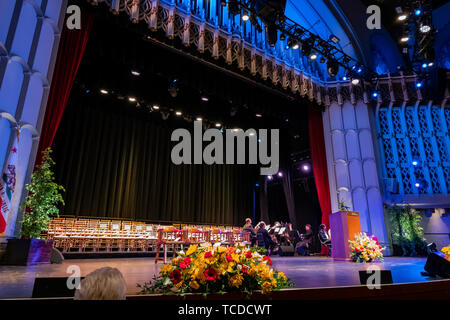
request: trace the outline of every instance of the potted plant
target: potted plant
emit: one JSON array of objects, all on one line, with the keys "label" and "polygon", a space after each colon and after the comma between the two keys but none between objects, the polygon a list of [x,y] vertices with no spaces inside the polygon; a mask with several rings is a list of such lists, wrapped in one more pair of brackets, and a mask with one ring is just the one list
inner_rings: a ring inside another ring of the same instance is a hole
[{"label": "potted plant", "polygon": [[55,163],[51,157],[51,149],[49,148],[43,151],[42,163],[37,166],[31,177],[31,183],[25,186],[29,193],[25,202],[20,208],[26,207],[22,224],[22,239],[9,239],[6,251],[6,264],[13,265],[29,265],[46,263],[50,263],[50,257],[53,243],[52,240],[40,239],[42,232],[47,229],[51,217],[59,215],[59,211],[58,204],[65,204],[61,193],[66,190],[54,181],[54,174],[51,168]]}]

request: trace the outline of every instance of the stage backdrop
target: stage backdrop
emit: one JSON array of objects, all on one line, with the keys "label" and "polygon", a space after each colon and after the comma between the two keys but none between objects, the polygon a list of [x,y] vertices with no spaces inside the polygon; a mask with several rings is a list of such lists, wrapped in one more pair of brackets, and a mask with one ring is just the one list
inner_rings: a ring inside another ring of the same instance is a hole
[{"label": "stage backdrop", "polygon": [[[174,123],[161,120],[160,115],[153,115],[124,101],[87,93],[75,87],[54,142],[54,159],[56,163],[56,181],[66,187],[64,215],[117,218],[157,221],[171,221],[241,225],[247,216],[253,216],[253,193],[259,168],[243,165],[226,166],[186,165],[176,166],[172,164],[170,157],[172,144],[170,137]],[[176,126],[193,126],[181,120]]]}]

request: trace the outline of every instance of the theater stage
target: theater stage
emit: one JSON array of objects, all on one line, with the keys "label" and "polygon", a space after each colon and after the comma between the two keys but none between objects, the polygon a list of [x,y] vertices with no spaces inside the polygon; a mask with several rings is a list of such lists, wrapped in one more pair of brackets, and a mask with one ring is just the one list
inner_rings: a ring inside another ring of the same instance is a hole
[{"label": "theater stage", "polygon": [[[88,259],[66,260],[61,265],[21,266],[0,266],[0,298],[29,298],[32,294],[33,285],[35,277],[64,277],[69,275],[65,272],[69,266],[76,265],[80,267],[82,277],[98,268],[107,266],[116,267],[122,272],[127,282],[128,294],[132,295],[138,292],[136,284],[151,280],[154,274],[158,272],[162,264],[155,265],[154,258],[117,258],[115,259]],[[358,271],[366,268],[370,265],[347,262],[336,262],[326,257],[273,257],[274,266],[291,278],[297,288],[335,287],[360,285]],[[411,283],[431,281],[430,278],[421,276],[426,260],[425,258],[394,257],[387,257],[384,263],[378,263],[381,269],[391,269],[394,283]]]}]

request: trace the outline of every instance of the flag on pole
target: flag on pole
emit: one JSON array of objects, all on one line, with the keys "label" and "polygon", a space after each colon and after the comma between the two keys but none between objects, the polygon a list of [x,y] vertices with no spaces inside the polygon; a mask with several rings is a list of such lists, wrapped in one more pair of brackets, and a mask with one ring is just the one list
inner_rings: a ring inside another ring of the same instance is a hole
[{"label": "flag on pole", "polygon": [[5,232],[9,213],[11,209],[11,200],[14,192],[16,181],[16,173],[17,163],[18,157],[17,157],[19,137],[19,132],[17,132],[16,138],[15,138],[10,152],[6,163],[3,168],[2,176],[0,180],[0,237]]}]

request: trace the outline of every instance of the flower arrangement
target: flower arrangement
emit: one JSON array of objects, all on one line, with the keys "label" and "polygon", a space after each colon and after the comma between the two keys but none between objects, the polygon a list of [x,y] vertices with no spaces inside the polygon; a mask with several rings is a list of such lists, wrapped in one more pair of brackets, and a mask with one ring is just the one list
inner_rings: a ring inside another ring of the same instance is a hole
[{"label": "flower arrangement", "polygon": [[249,296],[256,290],[261,290],[263,294],[294,286],[284,273],[273,269],[270,257],[262,255],[255,249],[246,249],[243,243],[228,247],[206,243],[199,246],[192,244],[186,252],[179,252],[177,257],[173,259],[171,263],[161,267],[159,276],[155,276],[153,283],[138,284],[142,294],[157,293],[173,293],[177,294],[192,293],[222,293],[236,291],[242,292]]},{"label": "flower arrangement", "polygon": [[366,263],[376,261],[383,261],[383,252],[384,248],[379,244],[378,239],[374,236],[370,237],[365,233],[360,233],[355,235],[354,240],[349,240],[350,252],[351,257],[355,262]]},{"label": "flower arrangement", "polygon": [[443,247],[441,250],[442,253],[444,253],[445,257],[446,260],[449,261],[450,261],[450,244],[449,246]]}]

